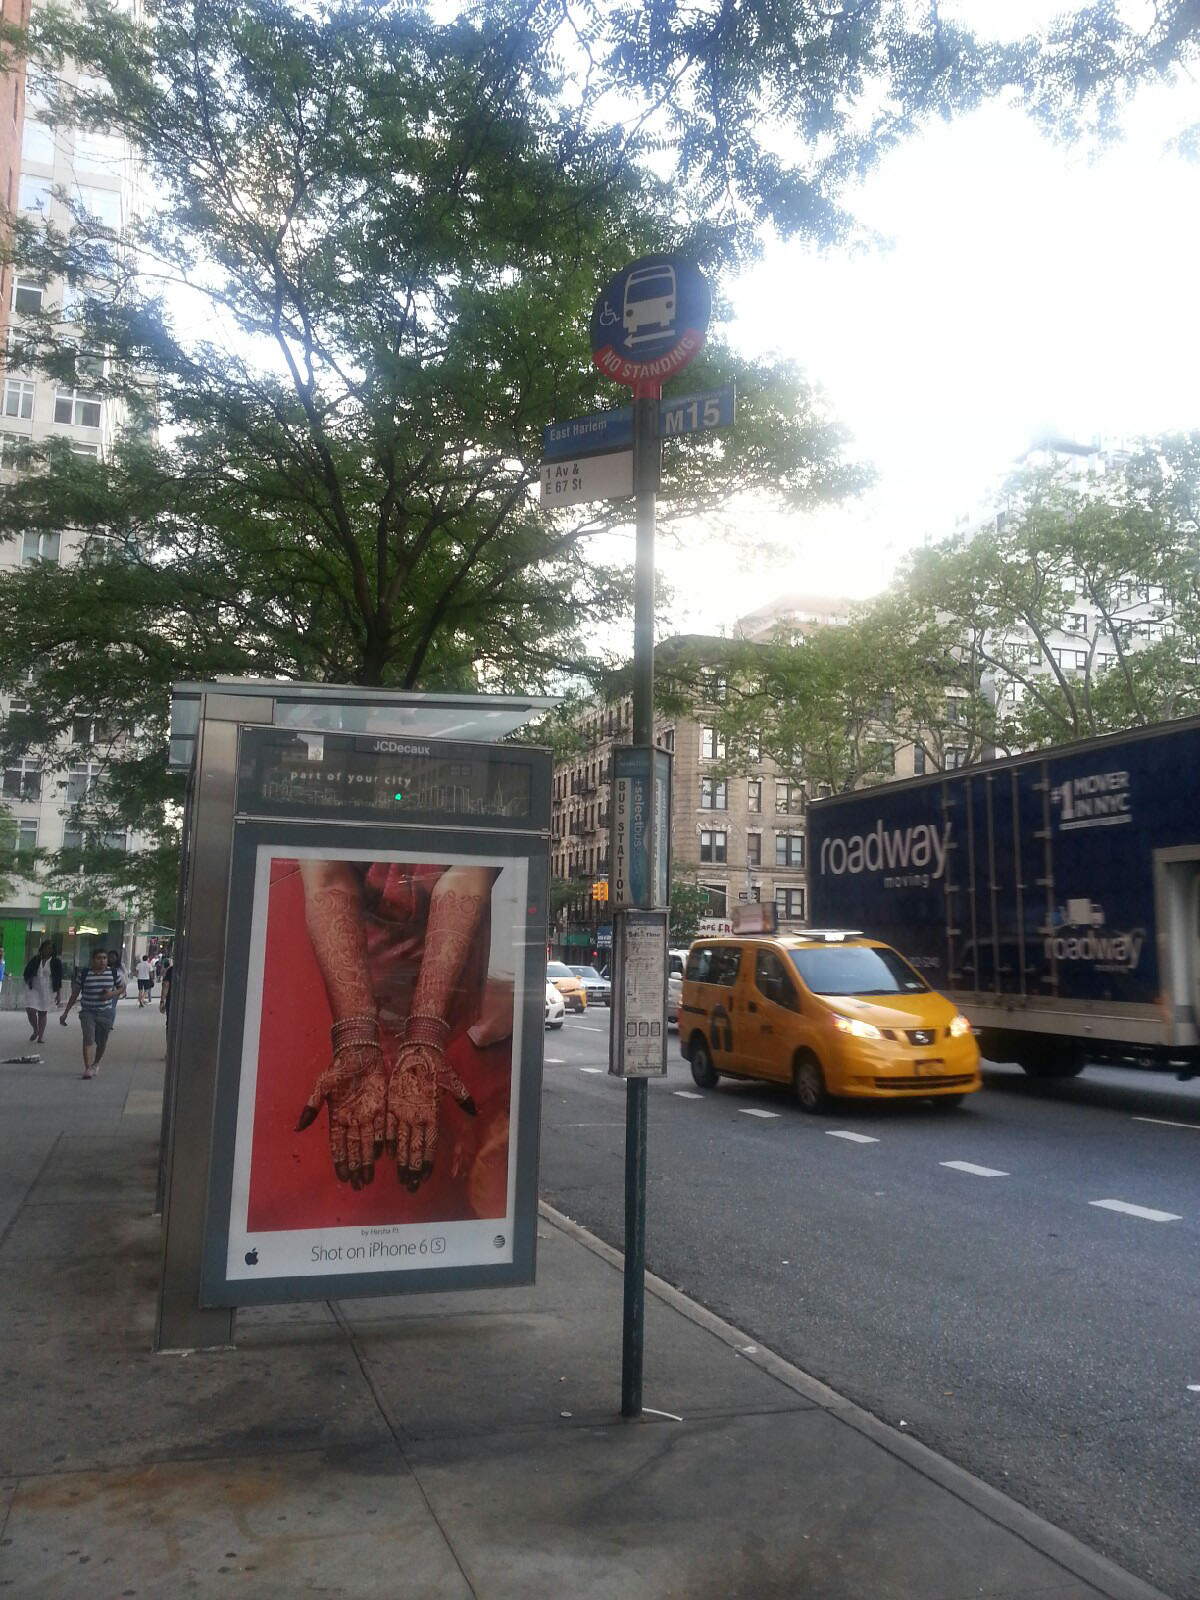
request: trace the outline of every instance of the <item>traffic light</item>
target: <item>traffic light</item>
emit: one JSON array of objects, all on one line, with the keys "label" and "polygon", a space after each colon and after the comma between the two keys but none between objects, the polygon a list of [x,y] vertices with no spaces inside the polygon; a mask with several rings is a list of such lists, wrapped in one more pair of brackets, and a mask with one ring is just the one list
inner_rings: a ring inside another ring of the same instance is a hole
[{"label": "traffic light", "polygon": [[609,897],[609,887],[607,879],[601,879],[593,882],[591,890],[591,896],[594,901],[601,902],[607,902]]}]

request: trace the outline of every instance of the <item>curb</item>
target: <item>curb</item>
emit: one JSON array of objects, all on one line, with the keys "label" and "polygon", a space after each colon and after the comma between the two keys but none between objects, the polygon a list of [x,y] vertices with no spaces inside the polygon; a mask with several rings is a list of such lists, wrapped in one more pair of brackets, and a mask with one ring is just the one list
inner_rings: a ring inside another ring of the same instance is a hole
[{"label": "curb", "polygon": [[[1090,1585],[1110,1600],[1173,1600],[1070,1535],[915,1439],[893,1428],[779,1356],[648,1270],[644,1276],[647,1291],[725,1344],[740,1357],[884,1449],[888,1453],[1063,1568],[1071,1576]],[[615,1268],[624,1271],[624,1255],[540,1198],[539,1216]]]}]

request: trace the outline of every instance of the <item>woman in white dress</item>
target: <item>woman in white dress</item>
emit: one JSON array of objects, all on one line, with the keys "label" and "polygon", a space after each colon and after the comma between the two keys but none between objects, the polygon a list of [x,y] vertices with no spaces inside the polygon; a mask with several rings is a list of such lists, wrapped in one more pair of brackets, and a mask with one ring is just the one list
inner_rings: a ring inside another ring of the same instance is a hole
[{"label": "woman in white dress", "polygon": [[62,962],[55,956],[53,942],[44,939],[38,950],[25,967],[23,976],[25,984],[24,1002],[31,1027],[31,1042],[43,1042],[48,1013],[52,1000],[56,1009],[60,1007],[63,976]]}]

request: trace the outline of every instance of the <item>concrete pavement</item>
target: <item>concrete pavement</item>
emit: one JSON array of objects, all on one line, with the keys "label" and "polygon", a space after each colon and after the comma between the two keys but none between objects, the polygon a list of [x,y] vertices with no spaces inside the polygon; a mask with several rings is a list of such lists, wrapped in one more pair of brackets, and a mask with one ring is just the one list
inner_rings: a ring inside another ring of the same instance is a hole
[{"label": "concrete pavement", "polygon": [[[155,1356],[151,1351],[160,1240],[153,1207],[163,1061],[162,1018],[125,1001],[99,1079],[82,1082],[78,1023],[49,1026],[42,1065],[0,1064],[0,1592],[29,1598],[222,1596],[561,1597],[571,1600],[801,1596],[830,1600],[1150,1600],[1157,1592],[786,1364],[666,1285],[647,1281],[645,1418],[619,1419],[622,1283],[618,1256],[561,1215],[542,1208],[537,1285],[521,1290],[312,1304],[241,1312],[236,1350]],[[21,1014],[0,1014],[0,1055],[32,1050]]]}]

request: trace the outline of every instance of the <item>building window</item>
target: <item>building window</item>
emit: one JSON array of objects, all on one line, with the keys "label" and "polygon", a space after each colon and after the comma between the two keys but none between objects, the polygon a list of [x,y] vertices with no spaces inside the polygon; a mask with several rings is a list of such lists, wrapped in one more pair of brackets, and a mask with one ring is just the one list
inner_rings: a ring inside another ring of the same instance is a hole
[{"label": "building window", "polygon": [[700,889],[707,895],[707,904],[704,914],[709,917],[722,919],[727,916],[728,893],[726,885],[721,884],[699,884]]},{"label": "building window", "polygon": [[56,423],[93,428],[99,428],[101,424],[101,400],[95,393],[72,388],[60,387],[56,390],[54,419]]},{"label": "building window", "polygon": [[36,820],[23,820],[18,823],[15,844],[16,848],[15,852],[18,861],[29,861],[36,851],[38,839],[38,824]]},{"label": "building window", "polygon": [[72,765],[68,770],[66,797],[68,805],[78,805],[84,803],[92,792],[101,771],[101,764],[97,762],[85,762]]},{"label": "building window", "polygon": [[27,120],[24,124],[22,140],[22,161],[44,165],[54,165],[54,136],[50,127],[43,123],[33,120]]},{"label": "building window", "polygon": [[762,834],[757,832],[747,833],[746,842],[747,851],[746,855],[747,865],[751,867],[760,867],[762,860]]},{"label": "building window", "polygon": [[756,731],[750,733],[747,737],[746,758],[748,762],[757,763],[761,761],[761,734]]},{"label": "building window", "polygon": [[805,807],[805,793],[803,784],[776,781],[776,814],[803,815]]},{"label": "building window", "polygon": [[61,533],[57,532],[44,532],[26,531],[22,537],[21,565],[26,566],[38,561],[58,563],[60,559]]},{"label": "building window", "polygon": [[49,215],[51,200],[51,183],[49,179],[24,175],[20,178],[19,189],[19,209],[22,213],[31,214],[46,219]]},{"label": "building window", "polygon": [[93,171],[119,174],[123,150],[122,141],[115,136],[91,129],[76,128],[74,138],[74,159],[77,167]]},{"label": "building window", "polygon": [[945,750],[944,766],[946,770],[957,770],[965,765],[967,753],[965,748],[955,747],[950,747]]},{"label": "building window", "polygon": [[40,801],[42,792],[42,771],[40,762],[33,757],[15,760],[4,770],[3,783],[3,793],[6,798],[21,801]]},{"label": "building window", "polygon": [[126,852],[128,848],[128,840],[124,830],[104,833],[101,837],[101,844],[106,849],[115,851]]},{"label": "building window", "polygon": [[704,698],[711,704],[723,704],[727,697],[727,678],[721,673],[706,673],[701,680],[701,690]]},{"label": "building window", "polygon": [[84,836],[81,830],[74,828],[66,828],[63,833],[62,844],[63,850],[82,850],[84,842]]},{"label": "building window", "polygon": [[700,835],[700,862],[712,864],[724,864],[727,859],[727,835],[725,831],[702,831]]},{"label": "building window", "polygon": [[724,779],[719,781],[709,778],[701,778],[700,783],[700,809],[727,810],[727,783]]},{"label": "building window", "polygon": [[803,920],[805,916],[805,891],[803,887],[786,888],[777,886],[775,893],[775,902],[779,920]]},{"label": "building window", "polygon": [[701,730],[701,756],[705,759],[724,759],[726,752],[726,738],[713,727],[705,726]]},{"label": "building window", "polygon": [[915,776],[920,776],[925,774],[926,770],[926,752],[923,746],[917,746],[913,747],[913,771]]},{"label": "building window", "polygon": [[14,278],[11,302],[11,309],[20,314],[37,315],[42,310],[43,287],[37,279],[27,275],[18,275]]},{"label": "building window", "polygon": [[777,867],[803,867],[805,838],[804,834],[777,833],[775,837],[775,863]]},{"label": "building window", "polygon": [[8,417],[32,420],[36,385],[31,381],[16,379],[5,379],[3,394],[3,414]]},{"label": "building window", "polygon": [[113,233],[119,233],[121,226],[121,199],[119,191],[77,184],[75,188],[75,199],[77,207],[85,216]]},{"label": "building window", "polygon": [[894,773],[896,769],[895,756],[895,745],[890,742],[885,742],[880,745],[880,752],[879,771]]},{"label": "building window", "polygon": [[748,781],[747,802],[747,809],[752,814],[759,814],[762,810],[762,781],[758,779],[753,779]]},{"label": "building window", "polygon": [[1086,614],[1080,613],[1069,614],[1067,621],[1067,631],[1086,636],[1088,619]]}]

